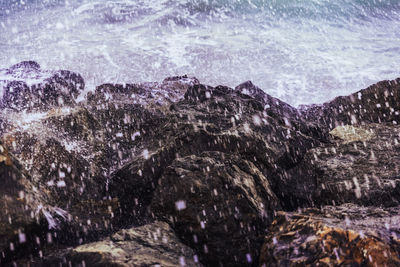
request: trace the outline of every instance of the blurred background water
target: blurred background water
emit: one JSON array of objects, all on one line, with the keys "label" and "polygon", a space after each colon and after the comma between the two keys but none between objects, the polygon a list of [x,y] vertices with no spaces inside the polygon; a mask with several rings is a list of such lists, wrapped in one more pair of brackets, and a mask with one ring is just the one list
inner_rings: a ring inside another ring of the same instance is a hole
[{"label": "blurred background water", "polygon": [[251,80],[268,93],[294,105],[324,102],[336,96],[348,94],[380,80],[400,77],[400,1],[396,0],[196,0],[113,0],[109,1],[95,0],[0,0],[0,69],[23,60],[35,60],[45,68],[74,70],[84,75],[89,90],[104,82],[130,82],[159,81],[169,76],[187,74],[199,78],[201,82],[213,85],[221,84],[235,86],[243,81]]}]

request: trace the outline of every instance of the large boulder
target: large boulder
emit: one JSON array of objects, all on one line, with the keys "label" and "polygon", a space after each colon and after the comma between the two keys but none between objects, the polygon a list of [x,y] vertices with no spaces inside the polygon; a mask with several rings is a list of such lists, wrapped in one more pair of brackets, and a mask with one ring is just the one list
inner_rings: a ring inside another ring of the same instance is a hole
[{"label": "large boulder", "polygon": [[213,151],[176,159],[164,172],[152,200],[151,210],[159,217],[169,222],[182,239],[199,252],[202,261],[210,266],[229,263],[231,265],[250,264],[257,259],[261,238],[264,232],[266,222],[270,221],[273,215],[273,211],[280,209],[279,201],[272,191],[268,180],[252,162],[230,154]]},{"label": "large boulder", "polygon": [[[3,185],[0,191],[0,251],[1,255],[0,264],[6,266],[19,259],[26,258],[22,262],[26,262],[28,258],[42,257],[48,251],[54,250],[54,246],[61,248],[97,239],[107,233],[114,231],[113,220],[118,211],[118,203],[113,199],[104,199],[99,196],[91,196],[90,192],[98,192],[96,188],[105,186],[104,181],[97,181],[98,187],[90,188],[88,193],[84,194],[72,183],[75,167],[71,167],[73,171],[69,173],[65,169],[66,176],[61,178],[59,174],[60,170],[55,171],[54,175],[50,176],[55,166],[64,166],[56,160],[64,159],[67,163],[70,158],[75,159],[70,155],[65,155],[63,150],[56,150],[57,146],[48,143],[44,146],[32,146],[41,149],[49,148],[49,151],[38,151],[32,158],[35,162],[32,168],[49,166],[49,176],[39,177],[34,177],[28,174],[37,174],[37,170],[26,171],[23,164],[19,162],[8,150],[5,145],[0,144],[0,179]],[[48,162],[46,157],[51,157],[53,161]],[[62,180],[53,181],[51,177]],[[63,154],[67,158],[62,158]],[[57,152],[61,154],[53,154]]]},{"label": "large boulder", "polygon": [[[370,206],[398,206],[400,201],[400,180],[399,173],[400,155],[398,138],[400,133],[400,129],[397,125],[383,123],[379,124],[370,124],[358,127],[350,126],[336,128],[331,133],[338,137],[332,145],[325,145],[308,151],[302,163],[288,172],[289,182],[301,181],[305,189],[300,194],[309,194],[311,203],[315,205],[328,204],[355,203]],[[294,191],[293,198],[300,191]]]},{"label": "large boulder", "polygon": [[[324,204],[356,203],[362,205],[376,205],[391,206],[398,205],[400,200],[400,183],[398,171],[399,159],[399,129],[398,124],[400,108],[399,101],[400,79],[392,81],[384,81],[346,97],[339,97],[330,102],[303,110],[303,114],[306,119],[316,121],[324,131],[330,131],[330,141],[308,151],[301,162],[291,169],[277,175],[286,181],[286,185],[278,190],[287,196],[286,208],[295,208],[299,206],[316,206]],[[299,204],[299,199],[308,197],[308,201]]]},{"label": "large boulder", "polygon": [[283,205],[285,209],[294,209],[298,207],[317,206],[327,204],[356,203],[361,205],[380,206],[397,206],[400,200],[399,155],[399,145],[398,140],[400,128],[396,125],[385,123],[379,124],[368,124],[360,127],[350,126],[340,126],[331,131],[332,137],[331,143],[325,143],[308,151],[301,162],[289,170],[277,174],[283,181],[278,191],[287,197]]},{"label": "large boulder", "polygon": [[[293,113],[293,108],[286,104],[275,106],[275,110],[269,116],[261,99],[256,99],[237,90],[222,86],[212,87],[199,84],[191,85],[185,94],[185,99],[174,103],[167,113],[152,117],[158,122],[143,122],[142,126],[151,123],[152,129],[141,136],[141,148],[133,159],[113,174],[110,186],[110,195],[120,196],[122,212],[129,216],[135,217],[142,214],[168,221],[184,243],[194,247],[203,262],[212,265],[218,264],[233,266],[256,265],[258,260],[260,237],[273,216],[273,212],[281,207],[282,195],[275,195],[274,190],[283,182],[275,177],[275,173],[290,169],[300,162],[307,150],[326,140],[326,136],[314,125],[298,118],[298,113]],[[278,114],[286,114],[283,120]]]},{"label": "large boulder", "polygon": [[75,104],[75,100],[84,88],[84,80],[80,75],[73,72],[64,70],[54,71],[42,70],[39,64],[33,61],[25,61],[14,65],[7,69],[0,69],[0,107],[16,111],[29,110],[49,110],[51,107]]},{"label": "large boulder", "polygon": [[42,261],[43,266],[55,265],[70,266],[124,266],[163,266],[167,267],[182,266],[199,267],[203,265],[199,263],[198,256],[188,247],[182,244],[168,224],[163,222],[156,222],[139,227],[126,229],[118,231],[110,237],[98,242],[89,243],[76,247],[71,250],[61,259],[54,257]]}]

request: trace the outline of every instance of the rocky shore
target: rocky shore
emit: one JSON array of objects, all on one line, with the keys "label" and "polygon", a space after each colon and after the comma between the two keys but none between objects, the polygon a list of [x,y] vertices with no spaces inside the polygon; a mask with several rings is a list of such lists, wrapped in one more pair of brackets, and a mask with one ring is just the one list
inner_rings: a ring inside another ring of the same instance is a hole
[{"label": "rocky shore", "polygon": [[168,78],[160,83],[128,84],[103,84],[85,96],[85,101],[76,102],[77,97],[84,91],[84,80],[79,74],[64,70],[56,71],[42,70],[35,61],[20,63],[0,71],[0,181],[0,266],[19,266],[400,266],[400,166],[400,80],[383,81],[348,96],[339,97],[325,104],[295,108],[267,94],[249,81],[232,88],[221,86],[213,87],[202,84],[197,79],[185,76]]}]

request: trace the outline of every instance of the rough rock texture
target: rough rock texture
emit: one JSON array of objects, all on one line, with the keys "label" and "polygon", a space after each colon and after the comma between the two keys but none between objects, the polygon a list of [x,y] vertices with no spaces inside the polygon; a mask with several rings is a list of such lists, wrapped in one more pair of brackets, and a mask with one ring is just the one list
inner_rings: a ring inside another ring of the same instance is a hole
[{"label": "rough rock texture", "polygon": [[188,77],[186,76],[179,76],[166,78],[162,83],[126,84],[125,85],[119,84],[105,84],[98,86],[94,92],[89,92],[87,99],[90,105],[110,103],[110,102],[117,103],[139,104],[145,106],[146,108],[157,107],[172,103],[180,99],[190,86],[199,84],[199,81],[195,78]]},{"label": "rough rock texture", "polygon": [[257,256],[260,245],[258,238],[263,235],[265,222],[273,216],[272,211],[280,208],[279,201],[271,189],[268,180],[255,165],[251,162],[229,154],[218,152],[204,152],[197,156],[193,155],[176,159],[165,171],[160,180],[152,201],[152,211],[159,216],[163,214],[163,219],[169,221],[181,238],[187,242],[203,255],[202,260],[211,265],[217,265],[219,260],[222,264],[233,261],[242,263],[246,261],[251,261],[253,257]]},{"label": "rough rock texture", "polygon": [[[248,81],[233,89],[223,86],[213,87],[201,84],[197,79],[184,76],[168,78],[160,83],[128,84],[103,84],[88,94],[85,102],[75,103],[74,99],[83,87],[83,81],[78,74],[42,70],[36,62],[23,62],[1,72],[3,93],[0,115],[0,178],[6,186],[1,189],[0,265],[29,264],[35,266],[82,264],[82,258],[90,265],[109,266],[144,264],[180,264],[179,257],[184,256],[186,264],[194,264],[195,260],[206,266],[236,266],[328,264],[334,265],[398,264],[397,227],[398,223],[397,212],[400,199],[398,141],[400,129],[397,125],[399,80],[382,82],[347,97],[340,97],[326,104],[297,109],[267,94]],[[157,232],[158,228],[174,241],[166,245],[143,235]],[[292,212],[305,209],[300,215]]]},{"label": "rough rock texture", "polygon": [[156,222],[140,227],[120,230],[109,238],[99,242],[86,244],[75,248],[71,251],[67,257],[68,261],[77,264],[84,262],[86,266],[166,266],[203,266],[198,262],[198,258],[191,249],[180,242],[168,224],[163,222]]},{"label": "rough rock texture", "polygon": [[14,257],[19,257],[24,256],[25,251],[33,249],[40,243],[42,235],[41,232],[47,228],[44,219],[45,215],[52,216],[48,209],[41,205],[41,195],[34,186],[28,174],[22,171],[22,167],[14,157],[9,152],[5,146],[0,143],[0,180],[1,184],[0,193],[0,248],[2,252],[2,257],[0,257],[0,266]]},{"label": "rough rock texture", "polygon": [[0,69],[0,107],[18,111],[27,110],[47,110],[54,106],[61,106],[74,104],[76,98],[84,88],[84,80],[80,75],[66,70],[54,71],[49,71],[41,70],[40,65],[33,61],[25,61],[14,65],[7,69]]},{"label": "rough rock texture", "polygon": [[[325,132],[331,131],[331,137],[329,142],[324,142],[319,146],[309,150],[299,164],[287,171],[276,174],[284,181],[283,186],[275,190],[288,197],[284,208],[295,209],[299,206],[316,206],[324,204],[337,204],[349,202],[367,205],[394,205],[398,203],[399,196],[398,175],[398,137],[397,117],[400,111],[398,96],[400,88],[399,79],[394,81],[384,81],[346,97],[339,97],[325,104],[302,109],[303,119],[319,122],[320,128]],[[306,201],[298,201],[302,199]]]},{"label": "rough rock texture", "polygon": [[[289,219],[276,221],[266,238],[261,255],[260,264],[280,266],[312,265],[329,266],[399,266],[398,220],[399,192],[399,128],[396,121],[400,109],[398,100],[399,80],[382,82],[347,97],[340,97],[328,103],[303,110],[306,119],[318,121],[321,128],[327,131],[334,128],[330,133],[332,137],[329,142],[308,150],[302,161],[293,168],[279,176],[287,182],[285,186],[277,190],[287,196],[286,209],[290,210],[309,206],[320,207],[319,211],[313,209],[309,215],[294,215]],[[298,198],[309,197],[308,202],[299,203]],[[345,206],[332,207],[321,207],[326,204]],[[342,203],[353,203],[361,206],[355,206]],[[386,207],[385,211],[378,207]]]},{"label": "rough rock texture", "polygon": [[[153,116],[152,129],[141,138],[141,142],[144,146],[134,158],[113,175],[110,186],[110,192],[112,196],[120,195],[122,212],[132,215],[132,203],[136,203],[134,209],[134,214],[146,214],[149,203],[152,216],[169,221],[179,237],[183,239],[185,243],[195,247],[202,261],[211,265],[225,264],[241,266],[257,262],[259,251],[259,241],[266,224],[271,221],[273,211],[279,209],[281,201],[271,189],[282,182],[275,180],[273,174],[291,167],[300,161],[307,149],[317,145],[324,136],[315,125],[309,124],[313,130],[308,131],[307,124],[293,117],[287,120],[279,119],[279,113],[291,114],[284,104],[267,114],[264,107],[268,104],[238,91],[224,86],[213,87],[195,84],[187,89],[184,100],[174,103],[169,112],[161,117]],[[179,211],[179,203],[186,203],[185,211]]]},{"label": "rough rock texture", "polygon": [[254,85],[251,81],[247,81],[237,86],[235,90],[245,95],[250,96],[258,101],[262,104],[267,115],[272,117],[276,120],[281,124],[284,124],[291,128],[295,129],[307,135],[315,137],[322,140],[326,140],[327,136],[320,128],[317,123],[313,120],[307,120],[300,111],[286,103],[265,93],[263,90]]},{"label": "rough rock texture", "polygon": [[[108,175],[120,167],[123,162],[131,158],[140,140],[140,134],[151,128],[151,124],[146,128],[141,122],[152,122],[154,115],[159,113],[165,106],[183,95],[188,86],[199,81],[185,76],[166,79],[162,84],[126,85],[128,90],[114,98],[112,103],[99,96],[114,96],[109,92],[104,92],[103,88],[111,85],[99,86],[95,93],[88,96],[88,103],[66,107],[47,107],[43,110],[26,109],[22,114],[7,108],[0,113],[1,139],[7,149],[16,156],[19,168],[27,170],[32,185],[10,185],[19,194],[27,195],[34,190],[35,201],[32,205],[35,210],[31,211],[26,207],[26,213],[33,218],[34,226],[42,233],[34,235],[43,240],[30,248],[21,248],[26,256],[40,256],[45,251],[53,251],[47,244],[64,247],[95,240],[124,226],[131,224],[143,224],[151,220],[143,217],[128,216],[121,219],[118,198],[110,198],[108,191]],[[13,239],[18,232],[30,225],[30,220],[21,226],[12,220],[5,229],[12,235],[3,238],[4,243],[0,248],[3,254],[2,263],[8,262],[21,256],[15,247],[12,251],[8,248],[11,242],[17,246]],[[31,62],[24,62],[10,69],[20,69],[22,80],[40,68]],[[142,99],[140,103],[134,103],[135,99]],[[64,90],[57,86],[54,90]],[[17,214],[25,214],[16,209]],[[44,73],[54,73],[49,71],[40,71]],[[30,244],[37,241],[28,240]],[[116,89],[123,86],[115,85]],[[50,244],[46,238],[51,238]],[[28,97],[30,92],[25,92]],[[136,94],[134,88],[138,88]],[[8,220],[6,215],[3,219]]]},{"label": "rough rock texture", "polygon": [[395,124],[400,123],[400,78],[390,81],[382,81],[367,88],[359,91],[349,96],[340,96],[329,102],[322,105],[317,105],[307,106],[303,108],[302,113],[305,118],[312,121],[318,122],[318,124],[329,129],[333,129],[338,126],[347,125],[356,125],[372,123],[389,122]]},{"label": "rough rock texture", "polygon": [[337,138],[332,144],[325,144],[309,150],[300,164],[285,173],[287,187],[280,190],[286,193],[291,200],[288,207],[295,208],[299,197],[309,196],[307,205],[316,206],[326,204],[356,203],[361,205],[394,206],[399,204],[400,196],[400,184],[399,167],[400,153],[398,140],[400,132],[400,128],[396,125],[383,123],[379,124],[370,124],[358,127],[336,128],[332,133],[344,139]]},{"label": "rough rock texture", "polygon": [[384,209],[380,208],[366,208],[355,205],[347,204],[342,206],[327,206],[319,210],[315,209],[307,209],[299,213],[288,213],[282,212],[278,213],[270,228],[261,251],[260,266],[389,266],[400,266],[399,254],[400,248],[400,241],[398,237],[400,231],[399,224],[399,208]]}]

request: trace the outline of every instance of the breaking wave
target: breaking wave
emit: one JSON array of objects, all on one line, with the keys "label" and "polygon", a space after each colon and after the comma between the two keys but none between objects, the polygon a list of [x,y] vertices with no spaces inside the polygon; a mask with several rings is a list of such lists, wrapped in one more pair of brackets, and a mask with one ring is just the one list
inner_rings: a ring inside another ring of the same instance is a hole
[{"label": "breaking wave", "polygon": [[168,76],[187,74],[197,76],[202,82],[214,85],[221,84],[232,86],[249,79],[269,93],[294,105],[323,102],[336,96],[353,92],[379,80],[400,77],[400,2],[396,0],[248,0],[121,0],[117,1],[83,0],[78,1],[56,0],[7,1],[0,0],[0,67],[6,67],[23,60],[35,60],[47,68],[64,68],[80,72],[86,79],[89,89],[103,82],[136,82],[160,80]]}]

